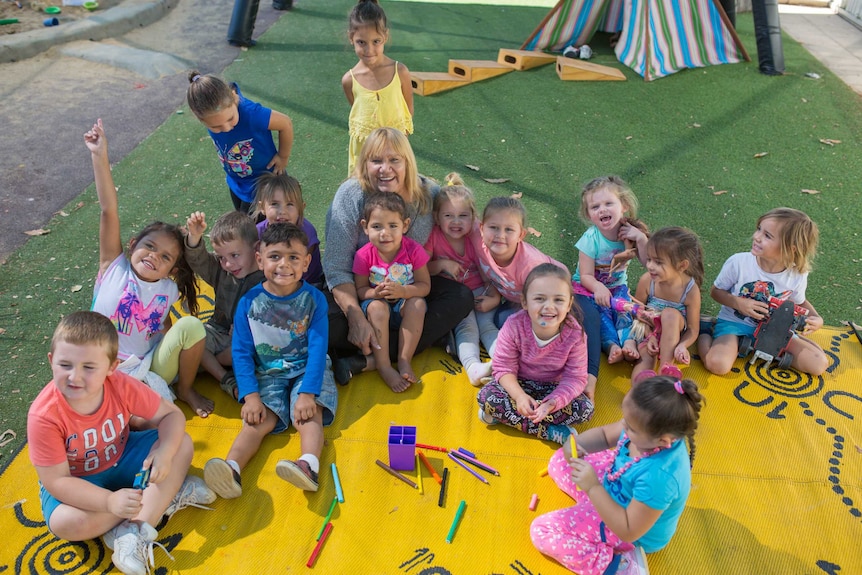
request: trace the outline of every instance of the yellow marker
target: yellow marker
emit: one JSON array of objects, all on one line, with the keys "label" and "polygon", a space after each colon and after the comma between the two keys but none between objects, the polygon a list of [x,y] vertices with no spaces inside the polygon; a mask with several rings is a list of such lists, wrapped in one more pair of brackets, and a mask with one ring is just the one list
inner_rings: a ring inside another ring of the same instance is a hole
[{"label": "yellow marker", "polygon": [[424,496],[424,492],[422,482],[422,475],[420,461],[418,453],[415,455],[416,460],[417,482],[420,494]]},{"label": "yellow marker", "polygon": [[543,477],[548,475],[548,468],[546,467],[540,471],[538,475],[539,477]]},{"label": "yellow marker", "polygon": [[[575,440],[575,435],[574,433],[570,433],[570,445],[573,459],[578,457],[576,441]],[[576,483],[576,486],[575,484],[576,490],[579,490],[579,488]]]}]

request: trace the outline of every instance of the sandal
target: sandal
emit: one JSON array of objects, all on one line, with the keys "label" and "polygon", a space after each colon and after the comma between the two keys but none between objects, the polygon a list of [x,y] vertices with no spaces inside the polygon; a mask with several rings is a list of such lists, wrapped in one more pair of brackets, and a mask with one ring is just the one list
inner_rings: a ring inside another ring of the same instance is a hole
[{"label": "sandal", "polygon": [[220,388],[231,397],[236,400],[237,398],[238,387],[236,379],[234,373],[228,370],[221,379],[219,383]]}]

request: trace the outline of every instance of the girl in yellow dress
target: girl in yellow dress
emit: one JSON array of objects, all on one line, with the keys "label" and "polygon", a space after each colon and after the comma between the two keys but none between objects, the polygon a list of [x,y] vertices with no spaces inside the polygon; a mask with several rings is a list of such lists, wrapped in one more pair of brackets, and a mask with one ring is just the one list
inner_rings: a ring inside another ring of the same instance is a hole
[{"label": "girl in yellow dress", "polygon": [[353,174],[356,158],[367,136],[374,130],[381,127],[391,127],[410,135],[413,131],[413,97],[409,71],[403,63],[397,62],[384,54],[384,47],[389,38],[389,29],[386,15],[376,0],[359,0],[349,15],[348,36],[360,61],[343,76],[342,85],[346,98],[352,107],[349,118],[350,141],[349,145],[348,178]]}]

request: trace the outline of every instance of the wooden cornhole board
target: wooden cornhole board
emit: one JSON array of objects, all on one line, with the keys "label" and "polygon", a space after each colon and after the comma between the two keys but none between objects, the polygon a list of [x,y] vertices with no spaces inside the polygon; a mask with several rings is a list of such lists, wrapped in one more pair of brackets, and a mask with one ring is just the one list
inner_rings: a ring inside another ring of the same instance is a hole
[{"label": "wooden cornhole board", "polygon": [[509,65],[516,70],[526,70],[551,63],[556,59],[556,55],[534,51],[510,49],[499,49],[497,62],[503,64]]},{"label": "wooden cornhole board", "polygon": [[581,60],[568,58],[564,56],[558,56],[556,60],[556,68],[557,74],[561,80],[568,81],[625,81],[626,78],[622,71],[614,68]]},{"label": "wooden cornhole board", "polygon": [[462,77],[453,75],[443,72],[410,72],[412,89],[414,93],[424,96],[456,88],[467,85],[471,82]]},{"label": "wooden cornhole board", "polygon": [[455,60],[449,60],[448,74],[457,76],[472,82],[476,82],[511,72],[514,69],[509,65],[489,60]]}]

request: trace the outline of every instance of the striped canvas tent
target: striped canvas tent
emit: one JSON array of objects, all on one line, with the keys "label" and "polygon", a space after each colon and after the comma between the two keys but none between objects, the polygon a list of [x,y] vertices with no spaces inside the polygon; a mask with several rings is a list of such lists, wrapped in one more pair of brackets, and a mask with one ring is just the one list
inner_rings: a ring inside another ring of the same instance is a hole
[{"label": "striped canvas tent", "polygon": [[648,81],[675,73],[681,69],[747,61],[749,57],[721,7],[716,0],[560,0],[524,44],[521,49],[530,50],[560,51],[568,45],[580,46],[588,42],[596,31],[620,32],[620,38],[614,49],[619,60],[633,69]]}]

